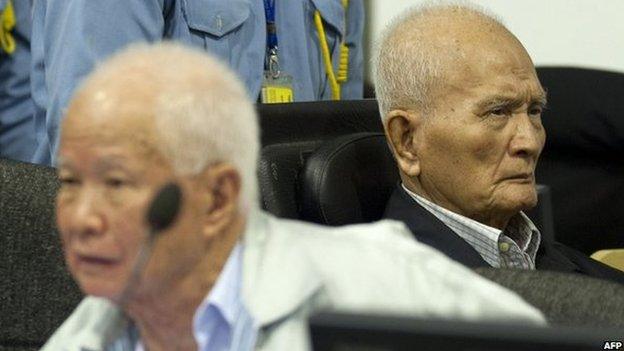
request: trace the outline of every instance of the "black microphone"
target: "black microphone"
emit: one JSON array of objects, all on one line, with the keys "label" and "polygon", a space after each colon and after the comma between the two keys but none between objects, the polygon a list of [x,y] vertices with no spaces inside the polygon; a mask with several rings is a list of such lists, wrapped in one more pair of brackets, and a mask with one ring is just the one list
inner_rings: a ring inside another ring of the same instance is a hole
[{"label": "black microphone", "polygon": [[146,215],[146,220],[148,225],[147,236],[145,240],[142,244],[136,259],[130,276],[122,292],[118,301],[119,306],[123,307],[127,303],[131,293],[140,278],[151,255],[154,243],[160,233],[172,225],[176,218],[181,207],[182,199],[182,193],[180,188],[175,182],[169,182],[158,191],[152,200]]},{"label": "black microphone", "polygon": [[152,201],[147,213],[147,221],[150,227],[150,234],[155,235],[170,226],[175,219],[179,211],[182,198],[181,190],[177,184],[170,182],[160,189]]}]

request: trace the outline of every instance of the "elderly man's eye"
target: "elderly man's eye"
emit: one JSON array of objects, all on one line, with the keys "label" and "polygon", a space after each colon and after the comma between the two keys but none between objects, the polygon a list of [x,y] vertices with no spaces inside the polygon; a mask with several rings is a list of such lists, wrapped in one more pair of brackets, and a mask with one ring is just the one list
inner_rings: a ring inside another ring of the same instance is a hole
[{"label": "elderly man's eye", "polygon": [[79,184],[79,182],[77,178],[69,176],[60,176],[59,179],[61,186],[64,187],[73,186]]},{"label": "elderly man's eye", "polygon": [[126,185],[126,181],[124,179],[118,178],[108,178],[107,180],[106,178],[105,184],[109,187],[114,188],[118,188],[122,187]]},{"label": "elderly man's eye", "polygon": [[543,107],[539,106],[534,106],[529,109],[529,115],[535,116],[540,115],[541,115],[543,111]]},{"label": "elderly man's eye", "polygon": [[491,110],[490,111],[490,115],[500,116],[504,116],[508,114],[508,110],[502,107],[498,107],[500,108],[495,108]]}]

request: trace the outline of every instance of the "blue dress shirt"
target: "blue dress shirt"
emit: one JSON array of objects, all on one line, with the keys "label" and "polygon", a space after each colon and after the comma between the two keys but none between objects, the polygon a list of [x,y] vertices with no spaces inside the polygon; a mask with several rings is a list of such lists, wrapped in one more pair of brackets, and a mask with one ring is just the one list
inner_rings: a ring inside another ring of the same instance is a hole
[{"label": "blue dress shirt", "polygon": [[[255,342],[256,330],[251,316],[244,306],[241,296],[242,268],[242,244],[239,243],[233,250],[214,286],[196,311],[193,320],[193,332],[199,351],[241,351],[252,350]],[[145,351],[139,339],[136,344],[135,351]]]},{"label": "blue dress shirt", "polygon": [[[211,52],[229,64],[244,82],[252,99],[256,101],[261,88],[264,66],[266,43],[266,26],[263,0],[143,0],[139,1],[117,0],[96,1],[90,0],[34,0],[32,44],[33,66],[33,94],[37,110],[35,116],[38,147],[32,162],[51,165],[56,153],[61,119],[74,90],[82,78],[90,72],[94,65],[133,42],[153,42],[165,39],[175,40]],[[294,101],[322,100],[332,98],[325,71],[313,17],[314,11],[318,9],[325,23],[325,30],[335,70],[338,66],[340,42],[343,38],[350,49],[348,81],[342,85],[342,99],[360,99],[363,95],[363,57],[361,44],[364,22],[363,0],[350,0],[346,15],[340,0],[275,0],[275,12],[281,70],[293,77]]]},{"label": "blue dress shirt", "polygon": [[[34,153],[37,143],[34,135],[35,131],[33,117],[34,106],[31,99],[30,72],[31,67],[30,40],[31,29],[30,2],[26,0],[13,0],[12,3],[16,22],[11,34],[16,43],[15,51],[8,53],[0,49],[0,157],[4,157],[24,161],[30,161]],[[4,10],[8,4],[8,0],[0,0],[0,11]]]}]

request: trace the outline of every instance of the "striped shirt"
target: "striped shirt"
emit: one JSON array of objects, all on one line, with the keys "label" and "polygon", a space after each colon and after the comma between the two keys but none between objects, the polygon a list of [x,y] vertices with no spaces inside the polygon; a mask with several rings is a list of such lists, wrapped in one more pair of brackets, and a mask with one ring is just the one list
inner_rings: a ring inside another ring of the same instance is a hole
[{"label": "striped shirt", "polygon": [[403,189],[420,205],[440,220],[454,232],[472,246],[489,265],[496,268],[508,268],[535,269],[535,258],[541,239],[540,232],[526,215],[521,212],[511,218],[506,228],[502,231],[443,208],[412,192],[402,184]]}]

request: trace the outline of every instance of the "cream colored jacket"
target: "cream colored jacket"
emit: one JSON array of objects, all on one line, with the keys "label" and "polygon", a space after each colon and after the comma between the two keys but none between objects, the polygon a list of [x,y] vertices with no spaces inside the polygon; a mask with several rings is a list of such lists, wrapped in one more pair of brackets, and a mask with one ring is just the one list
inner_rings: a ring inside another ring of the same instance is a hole
[{"label": "cream colored jacket", "polygon": [[[539,311],[529,305],[514,293],[484,279],[426,245],[416,242],[402,223],[386,220],[375,223],[332,228],[302,222],[279,219],[267,214],[259,212],[251,216],[244,238],[243,269],[243,298],[248,309],[259,327],[255,350],[279,350],[298,351],[311,350],[307,319],[315,311],[331,309],[345,311],[378,312],[416,316],[481,321],[513,320],[518,322],[544,324],[545,320]],[[123,340],[128,323],[116,307],[103,299],[88,296],[43,347],[44,351],[69,350],[133,350],[133,345]],[[116,340],[115,347],[108,347],[110,340]]]}]

